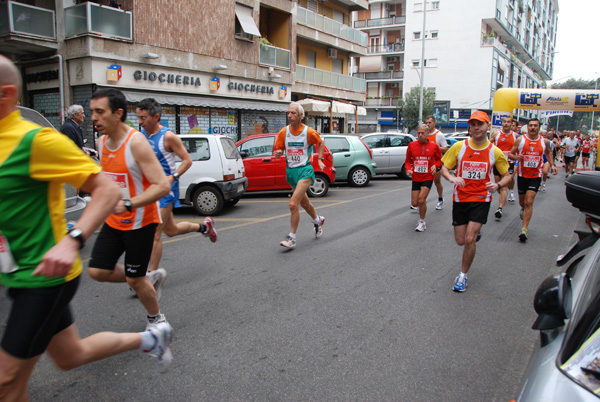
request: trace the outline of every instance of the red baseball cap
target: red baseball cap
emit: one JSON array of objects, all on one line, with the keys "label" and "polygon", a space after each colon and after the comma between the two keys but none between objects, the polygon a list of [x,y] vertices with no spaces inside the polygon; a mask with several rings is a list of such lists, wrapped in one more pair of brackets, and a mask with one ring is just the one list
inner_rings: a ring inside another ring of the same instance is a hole
[{"label": "red baseball cap", "polygon": [[477,110],[478,111],[473,112],[469,120],[468,121],[469,125],[472,120],[473,120],[482,121],[480,122],[485,122],[489,123],[490,121],[489,117],[485,112]]}]

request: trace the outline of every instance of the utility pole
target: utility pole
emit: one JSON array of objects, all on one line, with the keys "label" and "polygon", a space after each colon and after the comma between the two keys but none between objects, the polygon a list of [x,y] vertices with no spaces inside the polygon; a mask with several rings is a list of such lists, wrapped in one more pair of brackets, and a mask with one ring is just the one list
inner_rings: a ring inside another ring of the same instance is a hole
[{"label": "utility pole", "polygon": [[424,90],[423,86],[424,78],[424,64],[425,60],[424,56],[425,48],[426,24],[427,0],[424,0],[423,5],[423,21],[422,44],[421,66],[420,83],[420,91],[419,114],[419,124],[423,123],[423,102]]}]

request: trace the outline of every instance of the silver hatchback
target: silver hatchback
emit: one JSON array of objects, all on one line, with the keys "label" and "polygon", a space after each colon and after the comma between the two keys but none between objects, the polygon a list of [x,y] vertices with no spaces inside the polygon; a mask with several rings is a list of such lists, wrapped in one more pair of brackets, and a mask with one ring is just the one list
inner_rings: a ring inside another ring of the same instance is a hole
[{"label": "silver hatchback", "polygon": [[416,141],[415,137],[409,134],[397,133],[373,133],[360,137],[373,152],[373,159],[376,164],[376,174],[395,174],[405,179],[409,178],[406,172],[405,163],[407,148],[411,141]]}]

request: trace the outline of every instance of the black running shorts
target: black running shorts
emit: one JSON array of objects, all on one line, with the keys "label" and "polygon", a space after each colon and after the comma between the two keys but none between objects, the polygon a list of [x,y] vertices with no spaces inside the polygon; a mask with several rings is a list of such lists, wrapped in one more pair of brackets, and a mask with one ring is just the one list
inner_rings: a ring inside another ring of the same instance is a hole
[{"label": "black running shorts", "polygon": [[79,277],[60,285],[43,288],[8,288],[8,297],[13,301],[1,343],[2,349],[12,356],[23,359],[27,359],[43,354],[51,340],[55,335],[71,325],[74,321],[69,304],[76,292],[79,282]]},{"label": "black running shorts", "polygon": [[538,192],[539,188],[541,184],[541,177],[535,178],[527,178],[518,176],[517,184],[518,190],[518,194],[526,194],[527,191],[533,191]]},{"label": "black running shorts", "polygon": [[420,191],[421,189],[421,187],[426,187],[430,189],[431,189],[433,182],[433,180],[428,180],[420,182],[412,181],[412,191]]},{"label": "black running shorts", "polygon": [[452,219],[452,225],[455,226],[467,225],[471,221],[483,224],[487,223],[487,219],[489,212],[491,202],[453,202]]}]

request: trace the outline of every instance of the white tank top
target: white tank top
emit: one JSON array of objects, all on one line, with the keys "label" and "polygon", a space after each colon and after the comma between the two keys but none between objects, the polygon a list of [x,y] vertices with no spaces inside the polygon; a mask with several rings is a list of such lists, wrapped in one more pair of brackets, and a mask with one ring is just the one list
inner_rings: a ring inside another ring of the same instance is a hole
[{"label": "white tank top", "polygon": [[304,125],[302,132],[298,135],[293,135],[287,125],[286,130],[285,142],[286,148],[286,159],[288,167],[293,168],[305,166],[308,164],[310,153],[310,147],[308,143],[308,126]]}]

